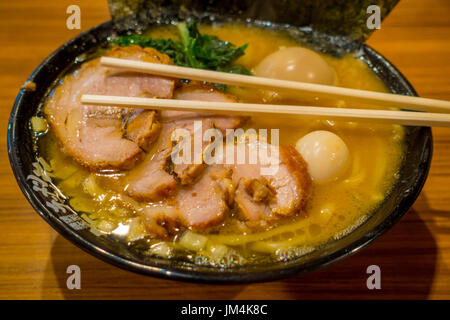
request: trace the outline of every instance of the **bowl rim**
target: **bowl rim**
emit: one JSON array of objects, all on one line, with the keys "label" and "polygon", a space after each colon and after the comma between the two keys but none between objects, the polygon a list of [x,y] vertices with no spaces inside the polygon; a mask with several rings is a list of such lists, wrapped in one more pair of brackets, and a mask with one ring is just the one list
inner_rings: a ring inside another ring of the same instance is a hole
[{"label": "bowl rim", "polygon": [[[411,207],[419,195],[427,178],[430,169],[433,147],[432,133],[430,128],[426,128],[426,133],[430,136],[428,154],[424,161],[425,166],[417,177],[413,190],[404,199],[405,203],[401,206],[397,206],[387,217],[368,233],[340,249],[334,252],[305,263],[295,264],[285,267],[259,271],[239,272],[228,271],[224,273],[217,271],[206,271],[175,270],[170,267],[161,267],[144,264],[127,259],[111,251],[106,250],[84,238],[64,223],[38,199],[31,187],[25,182],[26,178],[21,169],[18,149],[18,145],[14,143],[19,131],[16,120],[25,91],[21,89],[15,100],[8,123],[7,144],[9,159],[14,175],[21,190],[27,200],[39,215],[62,236],[83,250],[106,262],[126,270],[141,274],[164,278],[193,282],[198,282],[224,284],[230,284],[272,281],[317,270],[339,261],[354,254],[371,243],[390,229]],[[26,81],[33,81],[45,66],[50,63],[63,50],[81,38],[85,37],[99,29],[110,29],[114,23],[110,20],[81,33],[64,43],[45,59],[39,65],[31,74]],[[361,47],[364,53],[372,56],[385,65],[389,71],[402,81],[405,88],[413,94],[418,95],[412,86],[396,67],[383,56],[366,44],[362,44]]]}]

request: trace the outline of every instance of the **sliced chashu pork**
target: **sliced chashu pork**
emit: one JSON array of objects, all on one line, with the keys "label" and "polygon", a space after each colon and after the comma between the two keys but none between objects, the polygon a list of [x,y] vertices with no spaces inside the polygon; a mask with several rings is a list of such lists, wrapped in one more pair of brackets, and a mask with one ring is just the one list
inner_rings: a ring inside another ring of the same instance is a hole
[{"label": "sliced chashu pork", "polygon": [[[195,120],[180,120],[174,123],[168,124],[173,126],[172,134],[176,137],[179,136],[179,138],[173,142],[173,147],[171,155],[172,171],[182,185],[192,184],[205,167],[203,152],[210,143],[210,141],[204,141],[202,138],[205,131],[209,129],[215,130],[212,122],[208,119],[202,118],[198,118]],[[195,143],[197,134],[202,140]],[[177,129],[181,129],[185,130],[181,136]],[[185,155],[184,152],[189,152],[190,148],[190,155]],[[198,127],[194,126],[197,121],[197,125],[202,124]]]},{"label": "sliced chashu pork", "polygon": [[[130,172],[125,189],[127,194],[136,199],[143,201],[159,201],[176,194],[177,184],[176,178],[182,185],[187,185],[193,183],[197,177],[201,174],[205,166],[203,162],[187,164],[181,163],[177,164],[171,163],[171,157],[174,145],[172,141],[172,135],[176,129],[184,129],[190,132],[192,145],[191,150],[191,161],[194,162],[194,121],[200,121],[202,125],[201,137],[205,130],[215,127],[219,124],[222,131],[235,128],[245,119],[241,117],[217,116],[206,113],[162,110],[160,118],[162,129],[159,139],[152,151],[147,155],[142,163]],[[176,90],[175,97],[180,97],[183,99],[236,102],[237,100],[234,96],[220,92],[214,86],[195,84],[183,85]],[[202,142],[202,149],[210,143]],[[171,171],[172,175],[168,173]]]},{"label": "sliced chashu pork", "polygon": [[[190,123],[190,126],[184,126],[184,128],[191,131],[191,160],[194,162],[195,152],[201,152],[203,155],[203,150],[210,145],[211,141],[202,141],[201,150],[195,149],[194,144],[194,121],[202,121],[202,130],[200,133],[202,137],[206,130],[215,128],[219,130],[221,135],[225,137],[227,129],[234,129],[240,126],[246,119],[245,117],[220,115],[209,113],[164,110],[161,113],[161,122],[166,123],[180,123]],[[216,102],[238,102],[237,98],[233,95],[224,93],[220,91],[213,85],[196,82],[192,82],[185,84],[175,90],[174,98],[181,100],[192,100]],[[192,184],[205,167],[203,156],[201,162],[194,163],[189,164],[181,163],[173,165],[173,171],[183,185]],[[200,155],[195,159],[200,159]]]},{"label": "sliced chashu pork", "polygon": [[155,111],[138,109],[136,110],[126,110],[122,123],[122,130],[124,138],[125,138],[134,142],[141,148],[145,151],[149,151],[154,141],[156,141],[160,133],[161,125],[157,119],[158,114]]},{"label": "sliced chashu pork", "polygon": [[[240,125],[245,118],[209,114],[205,113],[162,110],[161,115],[162,132],[156,147],[144,162],[130,172],[126,188],[127,194],[135,199],[149,201],[164,201],[158,205],[151,206],[146,209],[145,218],[147,228],[158,234],[163,233],[177,225],[196,229],[205,228],[220,222],[228,208],[225,200],[229,197],[229,193],[223,185],[228,181],[231,186],[231,176],[223,179],[217,178],[232,174],[230,170],[220,166],[206,166],[202,159],[199,163],[181,164],[173,163],[171,156],[175,149],[177,142],[172,140],[172,135],[176,129],[185,129],[191,137],[191,161],[194,162],[194,121],[200,121],[202,126],[201,137],[206,129],[217,128],[224,133],[226,129],[233,129]],[[238,100],[233,96],[220,92],[214,86],[196,84],[183,85],[176,90],[175,97],[184,100],[222,101],[235,102]],[[201,152],[208,145],[209,141],[202,141]],[[177,181],[182,185],[177,187]],[[168,174],[169,169],[172,175]]]},{"label": "sliced chashu pork", "polygon": [[[156,143],[150,151],[145,157],[143,161],[129,172],[125,180],[125,186],[124,191],[132,198],[142,201],[148,201],[152,202],[164,200],[176,194],[178,184],[173,175],[170,174],[169,165],[168,161],[171,155],[172,147],[171,134],[175,128],[173,124],[163,124],[159,138]],[[178,126],[183,127],[190,124],[188,123],[183,124],[179,123]]]},{"label": "sliced chashu pork", "polygon": [[[194,164],[194,145],[191,146],[191,163],[176,163],[175,158],[182,155],[176,148],[178,147],[176,141],[172,141],[172,135],[176,133],[175,129],[183,129],[192,137],[191,142],[193,145],[194,125],[194,121],[200,121],[202,124],[202,131],[212,127],[212,123],[207,118],[183,119],[166,123],[162,123],[162,127],[159,139],[142,162],[129,172],[126,182],[125,190],[128,195],[140,201],[161,201],[176,194],[177,190],[177,180],[183,185],[188,185],[193,183],[202,172],[206,166],[201,155],[200,161]],[[200,153],[207,144],[203,142]]]},{"label": "sliced chashu pork", "polygon": [[220,165],[210,165],[201,174],[195,184],[181,187],[174,198],[167,202],[149,206],[143,210],[142,215],[148,232],[153,235],[164,238],[177,228],[182,227],[194,230],[200,230],[220,224],[225,218],[226,213],[229,209],[227,202],[229,195],[232,190],[230,169]]},{"label": "sliced chashu pork", "polygon": [[[231,129],[239,127],[246,119],[245,117],[222,115],[205,112],[195,112],[165,110],[161,112],[161,122],[170,122],[184,120],[196,120],[203,119],[209,121],[212,126],[220,130],[225,134],[227,129]],[[238,102],[236,96],[219,91],[215,86],[208,84],[201,83],[196,81],[193,81],[187,84],[183,84],[175,90],[174,98],[180,100],[192,100],[216,102]]]},{"label": "sliced chashu pork", "polygon": [[[83,94],[95,94],[171,98],[173,94],[174,80],[166,78],[118,70],[100,66],[99,59],[95,59],[83,64],[79,70],[65,77],[61,85],[56,88],[45,107],[45,112],[53,130],[63,146],[64,151],[81,164],[93,170],[114,169],[131,169],[142,156],[142,149],[147,149],[153,140],[157,137],[159,130],[154,111],[132,110],[113,107],[91,106],[81,104],[80,99]],[[131,46],[122,48],[118,47],[106,54],[108,56],[160,63],[170,64],[170,58],[150,48],[143,49],[137,46]],[[147,125],[135,125],[143,123]]]},{"label": "sliced chashu pork", "polygon": [[[233,184],[237,187],[234,196],[234,204],[243,220],[249,221],[251,225],[263,225],[268,221],[277,219],[281,216],[289,216],[300,212],[305,206],[311,192],[311,179],[307,171],[307,165],[301,156],[293,146],[279,146],[278,161],[274,161],[271,166],[267,165],[263,165],[259,157],[254,164],[249,164],[248,157],[245,164],[235,163],[232,167],[233,172],[232,177]],[[257,149],[256,146],[260,143],[250,143],[247,152],[252,149]],[[267,171],[262,171],[263,168],[268,169],[272,168]]]},{"label": "sliced chashu pork", "polygon": [[[247,147],[245,163],[237,163],[230,165],[211,165],[206,167],[193,184],[186,186],[180,186],[173,197],[169,200],[146,208],[142,213],[149,233],[161,237],[166,237],[174,230],[180,227],[201,230],[220,224],[224,219],[231,208],[236,208],[240,219],[246,221],[248,226],[253,227],[265,226],[269,222],[284,216],[291,216],[303,210],[310,195],[311,189],[311,180],[307,170],[306,164],[299,153],[291,146],[279,148],[278,162],[274,162],[270,165],[265,164],[257,159],[255,163],[250,163],[249,153],[252,148],[260,143],[251,142]],[[272,148],[266,144],[262,144],[266,147]],[[237,146],[234,153],[237,154]]]}]

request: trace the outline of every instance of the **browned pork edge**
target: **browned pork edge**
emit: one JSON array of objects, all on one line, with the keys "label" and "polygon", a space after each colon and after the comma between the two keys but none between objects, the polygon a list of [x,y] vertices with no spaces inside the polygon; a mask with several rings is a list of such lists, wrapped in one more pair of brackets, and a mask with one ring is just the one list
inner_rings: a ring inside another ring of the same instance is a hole
[{"label": "browned pork edge", "polygon": [[182,227],[194,230],[203,230],[219,224],[224,220],[229,208],[226,201],[228,197],[227,195],[230,190],[230,170],[221,165],[213,165],[206,168],[194,184],[180,187],[176,195],[169,201],[145,208],[142,213],[144,223],[149,234],[162,238],[167,238],[175,233]]},{"label": "browned pork edge", "polygon": [[[82,165],[93,171],[110,170],[129,170],[143,157],[142,149],[147,149],[157,136],[160,129],[154,111],[144,110],[139,111],[105,106],[90,106],[81,104],[80,99],[83,94],[96,94],[172,98],[175,80],[165,78],[113,69],[100,66],[98,57],[83,64],[80,69],[64,78],[62,84],[55,89],[44,109],[50,124],[64,151]],[[159,63],[171,64],[170,57],[150,48],[143,49],[138,46],[116,47],[106,54],[108,56]],[[124,117],[131,114],[135,114],[127,126],[123,126]],[[149,120],[153,121],[145,127],[136,126],[132,123],[145,123]]]},{"label": "browned pork edge", "polygon": [[[267,222],[276,220],[281,217],[291,216],[302,212],[310,196],[312,182],[307,170],[307,165],[301,156],[293,146],[279,146],[279,169],[274,175],[260,175],[261,166],[258,164],[253,165],[247,164],[235,164],[233,167],[233,182],[236,186],[236,191],[234,197],[234,206],[238,210],[240,219],[246,221],[249,227],[255,227],[259,228],[267,226]],[[260,193],[252,195],[252,191]],[[252,188],[253,184],[257,187]]]},{"label": "browned pork edge", "polygon": [[[269,222],[285,217],[291,216],[303,212],[311,193],[311,179],[308,173],[306,164],[294,147],[290,146],[281,146],[280,151],[280,166],[285,170],[279,170],[275,175],[262,176],[257,172],[246,177],[265,182],[270,185],[272,194],[270,199],[261,201],[253,199],[244,186],[243,180],[233,181],[232,174],[239,169],[247,171],[245,164],[232,166],[226,165],[215,165],[207,166],[193,184],[185,186],[179,186],[175,195],[168,200],[143,210],[142,214],[148,233],[161,238],[167,238],[181,227],[201,231],[218,225],[223,222],[233,207],[240,211],[239,218],[247,223],[247,227],[260,229],[266,227]],[[287,198],[289,202],[279,204],[278,193],[284,192],[283,200]],[[276,189],[277,184],[284,179],[288,179],[288,185]]]},{"label": "browned pork edge", "polygon": [[[161,112],[161,121],[170,123],[173,122],[202,121],[202,131],[213,128],[218,129],[225,138],[227,129],[236,129],[246,121],[248,117],[223,115],[204,112],[196,112],[174,111],[165,110]],[[183,84],[175,90],[174,97],[179,100],[192,100],[216,102],[239,102],[236,96],[222,92],[213,85],[196,81],[192,81],[187,84]],[[199,176],[206,166],[203,162],[196,164],[174,164],[173,168],[173,172],[178,178],[182,185],[188,185],[194,183],[195,179]],[[202,152],[211,143],[208,141],[202,141]],[[192,149],[192,160],[194,157],[194,146],[192,142],[191,151]],[[193,136],[193,125],[188,128]]]},{"label": "browned pork edge", "polygon": [[292,174],[292,176],[301,191],[299,195],[300,199],[295,207],[295,211],[299,211],[304,209],[311,195],[312,187],[312,180],[309,174],[306,162],[294,146],[288,145],[290,146],[280,146],[280,152],[282,161],[287,167]]}]

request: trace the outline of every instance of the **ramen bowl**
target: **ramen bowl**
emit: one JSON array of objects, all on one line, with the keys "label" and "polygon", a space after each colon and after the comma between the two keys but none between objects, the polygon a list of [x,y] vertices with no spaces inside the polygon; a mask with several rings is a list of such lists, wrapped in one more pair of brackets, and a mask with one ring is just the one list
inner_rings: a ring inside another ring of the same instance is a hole
[{"label": "ramen bowl", "polygon": [[[62,75],[72,69],[75,62],[88,53],[106,44],[111,37],[132,32],[142,27],[141,22],[119,24],[109,21],[81,34],[65,43],[39,65],[27,80],[36,84],[34,91],[23,87],[16,98],[11,114],[8,129],[8,149],[11,166],[22,192],[38,214],[63,236],[87,252],[107,262],[124,269],[148,275],[188,281],[223,283],[239,283],[275,280],[292,275],[310,272],[327,266],[359,251],[391,228],[410,208],[418,196],[426,180],[432,156],[432,137],[430,127],[405,127],[405,145],[404,158],[399,171],[397,182],[378,208],[368,217],[366,221],[341,238],[329,242],[308,253],[283,261],[241,265],[228,268],[220,268],[182,261],[155,257],[144,257],[131,250],[125,243],[118,242],[94,232],[89,225],[56,191],[48,177],[42,176],[32,135],[29,126],[29,120],[36,112],[49,90]],[[391,92],[406,95],[416,95],[414,89],[399,71],[381,55],[367,45],[351,43],[345,43],[346,39],[340,39],[339,48],[357,48],[359,58],[378,76]]]}]

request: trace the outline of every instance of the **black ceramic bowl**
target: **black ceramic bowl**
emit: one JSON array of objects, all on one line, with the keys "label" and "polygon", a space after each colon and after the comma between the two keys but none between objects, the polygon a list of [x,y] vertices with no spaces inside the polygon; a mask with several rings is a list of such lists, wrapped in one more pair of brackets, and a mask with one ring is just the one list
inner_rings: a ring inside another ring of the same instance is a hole
[{"label": "black ceramic bowl", "polygon": [[[92,233],[87,226],[69,206],[55,196],[50,184],[43,179],[36,168],[36,156],[29,127],[29,120],[35,113],[38,106],[49,88],[65,69],[72,65],[77,56],[107,42],[107,38],[130,29],[137,28],[139,24],[128,23],[123,30],[111,22],[107,22],[77,36],[64,44],[38,66],[28,79],[36,83],[36,91],[20,90],[11,113],[8,130],[8,149],[11,165],[19,185],[25,196],[38,213],[55,229],[66,238],[84,250],[105,261],[125,269],[154,276],[193,281],[229,283],[237,283],[273,280],[295,274],[304,273],[319,269],[353,254],[373,241],[394,225],[409,209],[419,194],[428,174],[432,153],[432,137],[430,128],[422,127],[407,127],[406,152],[399,179],[394,189],[379,208],[367,221],[343,238],[329,243],[309,254],[284,262],[239,267],[221,270],[216,268],[158,258],[143,258],[130,251],[125,244]],[[359,50],[361,58],[395,94],[416,95],[415,91],[398,70],[377,52],[365,45],[360,45]]]}]

